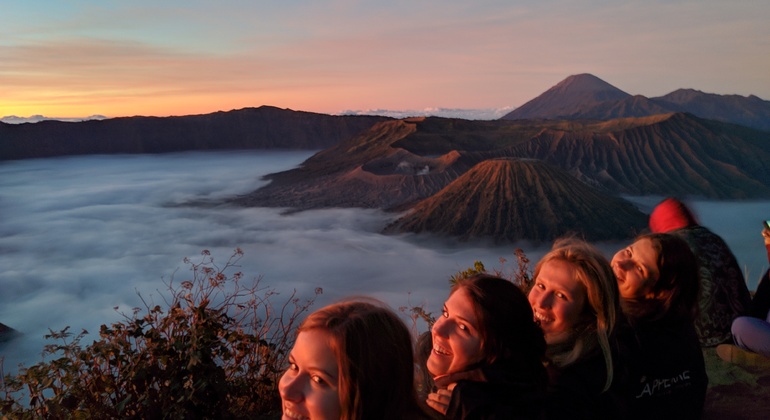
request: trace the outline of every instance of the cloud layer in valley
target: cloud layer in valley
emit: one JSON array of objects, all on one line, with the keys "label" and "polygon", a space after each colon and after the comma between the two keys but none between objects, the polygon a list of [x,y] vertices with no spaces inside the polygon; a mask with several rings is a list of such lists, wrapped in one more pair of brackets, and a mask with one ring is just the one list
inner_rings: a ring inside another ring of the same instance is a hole
[{"label": "cloud layer in valley", "polygon": [[[284,214],[283,209],[237,208],[215,205],[226,197],[246,193],[264,184],[261,175],[291,168],[310,156],[310,152],[271,152],[267,151],[128,156],[96,156],[0,162],[0,321],[24,333],[23,337],[0,347],[0,355],[5,357],[6,372],[20,361],[28,365],[37,361],[49,328],[56,330],[69,326],[75,331],[85,328],[94,335],[100,325],[121,319],[114,307],[127,314],[142,303],[136,293],[159,303],[165,280],[181,281],[190,276],[182,258],[199,259],[201,250],[208,249],[218,261],[224,262],[238,246],[245,252],[239,268],[249,280],[263,275],[262,285],[276,288],[285,298],[294,290],[308,298],[317,286],[325,289],[315,307],[354,293],[373,295],[395,307],[424,304],[436,314],[448,291],[448,277],[480,260],[489,268],[500,268],[500,257],[513,261],[513,245],[493,247],[480,244],[450,244],[423,237],[381,235],[377,233],[392,216],[377,210],[333,209]],[[748,203],[694,203],[702,221],[729,240],[754,285],[765,265],[759,222],[768,207],[767,201]],[[534,263],[544,250],[518,243]],[[639,199],[639,205],[648,209],[658,198]],[[622,244],[600,244],[608,255]]]}]

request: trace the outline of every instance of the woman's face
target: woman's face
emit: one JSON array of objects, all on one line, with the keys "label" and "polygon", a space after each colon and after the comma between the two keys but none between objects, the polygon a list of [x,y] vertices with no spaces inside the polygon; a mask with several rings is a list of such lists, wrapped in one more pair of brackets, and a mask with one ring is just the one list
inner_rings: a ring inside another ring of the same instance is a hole
[{"label": "woman's face", "polygon": [[311,329],[299,333],[294,346],[289,356],[289,367],[279,381],[279,392],[282,400],[283,420],[294,419],[339,419],[341,412],[338,388],[338,365],[336,357],[330,345],[331,338],[325,330]]},{"label": "woman's face", "polygon": [[449,296],[444,305],[442,316],[437,319],[431,330],[433,347],[427,362],[427,369],[435,376],[439,376],[466,370],[470,366],[481,361],[483,357],[482,348],[482,342],[479,323],[475,313],[473,304],[465,288],[460,288]]},{"label": "woman's face", "polygon": [[529,293],[528,298],[533,310],[534,316],[543,331],[546,341],[550,345],[564,342],[570,337],[574,326],[580,322],[586,302],[586,288],[575,278],[573,266],[565,261],[557,260],[550,260],[542,265],[533,287]]},{"label": "woman's face", "polygon": [[652,290],[659,277],[659,269],[657,265],[658,254],[649,238],[642,238],[616,253],[612,259],[611,265],[616,277],[620,294],[625,299],[642,299],[652,297]]}]

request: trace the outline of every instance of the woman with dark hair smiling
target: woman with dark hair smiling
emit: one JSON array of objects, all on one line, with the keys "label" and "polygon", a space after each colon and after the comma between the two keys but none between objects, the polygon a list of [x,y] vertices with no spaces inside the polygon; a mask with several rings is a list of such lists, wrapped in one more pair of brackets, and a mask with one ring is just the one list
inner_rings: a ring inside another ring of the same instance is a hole
[{"label": "woman with dark hair smiling", "polygon": [[634,331],[638,351],[631,358],[631,374],[626,396],[629,403],[629,417],[643,419],[698,419],[702,415],[708,381],[702,350],[694,327],[699,291],[698,265],[696,258],[685,241],[673,235],[657,233],[641,236],[629,246],[617,252],[612,259],[611,264],[617,279],[621,298],[621,307]]},{"label": "woman with dark hair smiling", "polygon": [[432,327],[432,349],[426,363],[428,371],[433,375],[437,390],[428,396],[427,404],[449,419],[520,419],[541,418],[547,379],[542,361],[546,349],[542,331],[534,322],[531,308],[526,297],[519,287],[507,280],[485,274],[480,274],[458,280],[451,290],[440,316]]}]

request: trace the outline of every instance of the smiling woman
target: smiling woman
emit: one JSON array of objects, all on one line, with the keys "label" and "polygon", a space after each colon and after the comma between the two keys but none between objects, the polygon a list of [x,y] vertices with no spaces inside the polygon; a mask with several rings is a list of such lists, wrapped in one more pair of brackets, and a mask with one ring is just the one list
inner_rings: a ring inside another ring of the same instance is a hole
[{"label": "smiling woman", "polygon": [[434,324],[431,331],[432,349],[427,360],[427,368],[433,376],[437,390],[428,395],[428,406],[452,419],[517,418],[540,418],[546,381],[544,369],[541,362],[545,349],[543,334],[534,322],[531,309],[522,291],[510,281],[485,274],[459,279],[453,287],[442,311],[442,315]]},{"label": "smiling woman", "polygon": [[289,356],[289,367],[278,383],[284,418],[299,419],[386,419],[397,418],[412,419],[427,418],[417,402],[414,386],[413,346],[409,330],[393,311],[375,299],[359,298],[326,306],[311,314],[300,326],[298,336]]},{"label": "smiling woman", "polygon": [[622,309],[634,331],[636,344],[631,355],[629,387],[626,391],[626,399],[629,403],[628,418],[648,419],[653,418],[700,418],[703,411],[708,381],[705,368],[704,357],[695,329],[694,322],[699,291],[698,264],[695,256],[683,239],[669,234],[655,233],[641,236],[629,246],[618,251],[612,259],[611,264],[619,285]]},{"label": "smiling woman", "polygon": [[616,369],[618,358],[612,355],[617,350],[616,325],[620,312],[618,288],[608,261],[597,248],[583,241],[571,238],[556,241],[551,251],[544,256],[535,267],[533,285],[527,295],[536,319],[543,331],[547,342],[547,368],[549,375],[549,386],[547,411],[550,418],[624,418],[622,403],[618,405],[620,390],[626,376],[617,374],[623,369]]}]

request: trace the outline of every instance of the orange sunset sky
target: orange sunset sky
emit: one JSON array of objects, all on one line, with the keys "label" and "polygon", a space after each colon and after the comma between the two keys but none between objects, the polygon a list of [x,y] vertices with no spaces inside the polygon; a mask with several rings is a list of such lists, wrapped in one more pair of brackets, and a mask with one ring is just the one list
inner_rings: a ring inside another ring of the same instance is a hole
[{"label": "orange sunset sky", "polygon": [[139,115],[188,115],[266,105],[333,114],[347,110],[518,107],[572,74],[591,73],[630,94],[658,97],[679,88],[693,88],[709,93],[751,95],[770,100],[770,4],[767,0],[619,1],[542,0],[538,1],[457,1],[453,0],[341,1],[76,1],[3,1],[0,17],[0,116],[82,117],[97,114],[113,117]]}]

